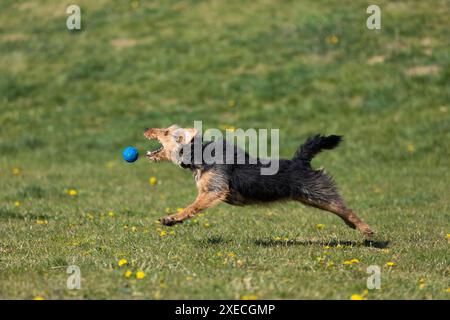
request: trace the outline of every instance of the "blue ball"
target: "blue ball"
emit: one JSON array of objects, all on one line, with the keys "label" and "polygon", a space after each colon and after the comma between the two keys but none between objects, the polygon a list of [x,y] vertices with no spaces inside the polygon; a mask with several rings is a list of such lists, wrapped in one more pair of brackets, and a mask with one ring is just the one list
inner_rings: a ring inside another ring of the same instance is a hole
[{"label": "blue ball", "polygon": [[123,150],[122,155],[124,160],[131,163],[131,162],[135,162],[138,158],[138,150],[130,145]]}]

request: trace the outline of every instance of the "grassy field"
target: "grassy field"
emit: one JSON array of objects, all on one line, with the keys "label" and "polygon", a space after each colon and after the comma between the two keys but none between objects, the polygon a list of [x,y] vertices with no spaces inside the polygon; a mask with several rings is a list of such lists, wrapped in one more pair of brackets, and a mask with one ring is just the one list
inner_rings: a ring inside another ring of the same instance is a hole
[{"label": "grassy field", "polygon": [[[176,299],[180,298],[219,299],[347,299],[356,294],[368,299],[450,299],[450,196],[450,74],[449,1],[376,1],[382,11],[382,31],[366,29],[366,1],[335,0],[321,1],[224,1],[90,1],[0,1],[0,299],[31,299],[38,296],[47,299]],[[223,204],[182,225],[171,228],[158,226],[156,219],[190,203],[197,193],[190,173],[171,164],[151,164],[142,158],[132,165],[121,160],[121,149],[133,144],[143,153],[150,145],[143,137],[143,128],[173,125],[192,126],[194,120],[202,120],[204,128],[280,128],[281,157],[290,157],[308,135],[316,133],[345,135],[345,142],[336,150],[319,155],[312,164],[325,167],[335,178],[348,204],[377,232],[373,243],[369,243],[331,214],[294,203],[277,204],[269,207],[234,207]],[[69,32],[66,28],[66,6],[76,2],[82,10],[82,32]],[[366,292],[367,266],[378,265],[381,269],[381,289]],[[81,271],[81,290],[66,289],[68,265],[78,265]],[[148,183],[151,177],[158,179],[155,185]]]}]

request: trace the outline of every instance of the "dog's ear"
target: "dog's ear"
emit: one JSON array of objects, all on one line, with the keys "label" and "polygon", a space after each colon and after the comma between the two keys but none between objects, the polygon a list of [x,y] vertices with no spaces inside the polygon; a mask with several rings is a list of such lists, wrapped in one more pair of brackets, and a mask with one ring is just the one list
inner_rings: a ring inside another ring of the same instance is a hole
[{"label": "dog's ear", "polygon": [[195,137],[198,133],[198,130],[194,128],[181,128],[176,131],[175,138],[176,139],[178,143],[185,144],[189,144]]}]

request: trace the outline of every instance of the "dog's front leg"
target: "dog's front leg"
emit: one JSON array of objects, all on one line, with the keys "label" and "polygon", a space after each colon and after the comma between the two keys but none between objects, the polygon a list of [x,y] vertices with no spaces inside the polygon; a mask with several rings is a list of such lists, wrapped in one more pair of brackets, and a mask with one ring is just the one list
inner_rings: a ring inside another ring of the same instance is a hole
[{"label": "dog's front leg", "polygon": [[206,192],[198,195],[195,201],[190,205],[177,214],[170,215],[159,219],[160,223],[167,226],[171,226],[178,223],[182,223],[185,220],[191,218],[196,214],[200,212],[221,202],[224,198],[224,194],[216,192]]}]

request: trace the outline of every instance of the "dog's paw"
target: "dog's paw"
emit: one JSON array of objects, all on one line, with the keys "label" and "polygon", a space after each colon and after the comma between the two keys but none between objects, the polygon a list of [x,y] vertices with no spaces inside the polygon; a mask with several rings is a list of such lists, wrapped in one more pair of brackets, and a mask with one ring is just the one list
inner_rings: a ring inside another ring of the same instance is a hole
[{"label": "dog's paw", "polygon": [[167,226],[172,226],[179,223],[182,223],[183,221],[177,219],[176,217],[172,216],[166,216],[159,219],[160,224]]}]

